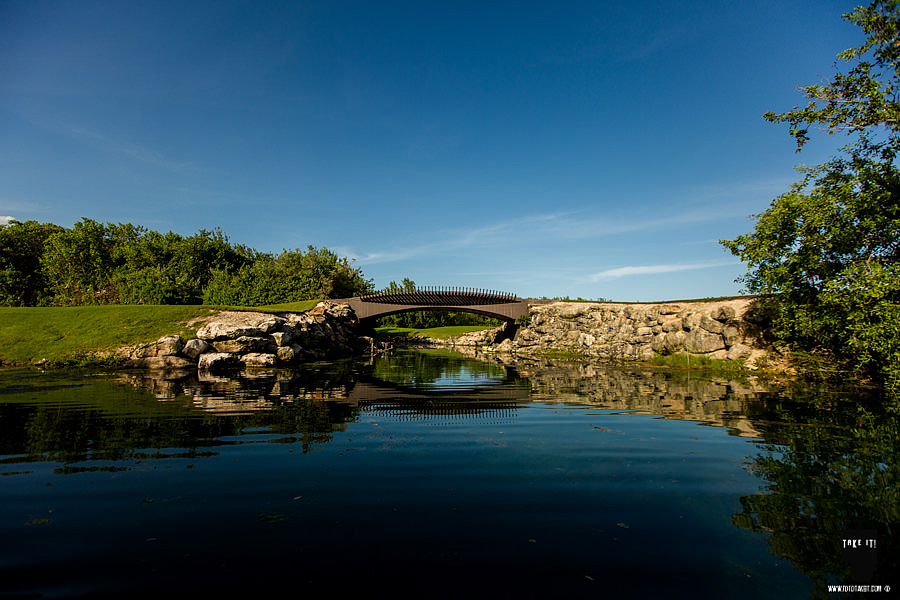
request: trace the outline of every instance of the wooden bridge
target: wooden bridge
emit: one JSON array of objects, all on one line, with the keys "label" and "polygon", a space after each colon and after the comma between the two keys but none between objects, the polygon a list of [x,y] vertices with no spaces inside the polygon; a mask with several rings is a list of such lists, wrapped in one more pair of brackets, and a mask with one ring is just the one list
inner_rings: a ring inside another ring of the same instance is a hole
[{"label": "wooden bridge", "polygon": [[441,287],[425,288],[410,291],[375,294],[333,301],[348,303],[359,319],[373,319],[395,313],[429,310],[477,313],[510,322],[514,322],[520,317],[528,314],[528,302],[511,294],[502,292],[471,288]]}]

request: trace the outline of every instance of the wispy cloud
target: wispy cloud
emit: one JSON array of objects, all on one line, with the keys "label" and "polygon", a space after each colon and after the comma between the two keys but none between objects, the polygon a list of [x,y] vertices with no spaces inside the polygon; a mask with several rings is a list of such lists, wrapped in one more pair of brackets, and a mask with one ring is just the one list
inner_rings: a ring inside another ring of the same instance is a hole
[{"label": "wispy cloud", "polygon": [[189,161],[174,161],[138,144],[118,141],[92,130],[81,127],[73,127],[68,130],[74,136],[88,141],[104,150],[122,154],[149,165],[175,172],[183,172],[197,167]]},{"label": "wispy cloud", "polygon": [[15,217],[9,216],[0,216],[0,225],[5,225],[9,223],[11,221],[15,219]]},{"label": "wispy cloud", "polygon": [[590,275],[589,279],[592,281],[598,281],[616,279],[623,277],[639,275],[649,275],[701,269],[732,265],[737,263],[731,262],[715,262],[711,263],[675,264],[641,265],[643,266],[626,266],[606,270]]}]

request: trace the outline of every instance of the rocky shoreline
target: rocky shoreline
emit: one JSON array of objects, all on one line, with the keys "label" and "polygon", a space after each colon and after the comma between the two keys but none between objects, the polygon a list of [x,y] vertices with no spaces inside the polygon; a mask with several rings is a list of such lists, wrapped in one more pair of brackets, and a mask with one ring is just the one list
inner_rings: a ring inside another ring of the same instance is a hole
[{"label": "rocky shoreline", "polygon": [[361,352],[370,345],[369,339],[358,335],[356,316],[348,305],[324,301],[308,312],[276,314],[249,312],[223,311],[201,326],[196,333],[196,337],[186,340],[178,336],[165,336],[154,342],[131,348],[120,349],[119,356],[125,359],[124,367],[151,369],[177,369],[196,368],[203,371],[242,368],[288,366],[303,361],[342,357]]},{"label": "rocky shoreline", "polygon": [[528,323],[520,328],[514,338],[510,338],[505,328],[470,333],[448,340],[428,340],[435,345],[481,348],[488,351],[526,356],[560,351],[587,358],[647,361],[659,355],[684,353],[718,360],[741,361],[749,368],[772,367],[784,351],[776,346],[771,330],[771,318],[757,303],[754,297],[715,301],[647,304],[629,304],[582,302],[557,302],[531,306]]},{"label": "rocky shoreline", "polygon": [[[749,368],[772,367],[773,357],[780,353],[772,341],[768,317],[752,297],[717,301],[649,304],[625,304],[586,302],[556,302],[531,305],[526,322],[475,332],[444,340],[426,338],[420,341],[430,345],[464,348],[474,347],[484,351],[523,356],[562,352],[589,359],[613,359],[631,361],[647,361],[658,355],[682,353],[730,361],[740,361]],[[308,312],[276,314],[224,311],[201,325],[194,338],[185,340],[177,336],[166,336],[152,343],[119,351],[126,367],[152,369],[196,368],[202,371],[222,369],[289,366],[304,361],[343,357],[374,350],[380,346],[372,338],[360,335],[358,319],[348,304],[324,301]]]}]

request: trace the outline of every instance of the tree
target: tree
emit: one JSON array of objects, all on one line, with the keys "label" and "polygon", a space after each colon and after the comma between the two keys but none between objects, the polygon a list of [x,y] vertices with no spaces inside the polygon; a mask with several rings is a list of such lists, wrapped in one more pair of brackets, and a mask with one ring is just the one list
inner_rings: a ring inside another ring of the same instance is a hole
[{"label": "tree", "polygon": [[301,300],[352,297],[367,293],[372,289],[370,281],[364,278],[360,270],[353,267],[347,258],[340,257],[329,249],[308,246],[307,251],[295,250],[284,250],[279,255],[259,254],[252,263],[248,263],[236,270],[216,269],[204,292],[204,304],[214,304],[255,306],[293,302]]},{"label": "tree", "polygon": [[900,172],[896,164],[900,141],[900,14],[897,0],[875,0],[867,7],[860,7],[843,16],[869,35],[862,45],[840,53],[837,58],[849,67],[838,71],[829,83],[802,87],[809,104],[784,113],[765,113],[764,118],[775,123],[788,123],[799,152],[809,138],[809,128],[817,125],[828,133],[845,132],[853,139],[838,156],[817,167],[802,169],[803,179],[772,202],[769,209],[758,216],[754,231],[720,243],[748,264],[749,273],[740,279],[750,293],[765,294],[776,311],[776,326],[781,336],[801,347],[826,353],[852,367],[883,382],[892,396],[900,397]]},{"label": "tree", "polygon": [[102,304],[117,302],[118,298],[112,285],[111,278],[114,265],[112,255],[113,239],[108,228],[103,224],[84,217],[70,229],[64,229],[49,236],[46,241],[41,263],[49,285],[54,295],[54,303],[62,305]]},{"label": "tree", "polygon": [[47,287],[41,261],[46,240],[53,234],[64,229],[51,223],[42,224],[35,221],[20,222],[13,220],[8,223],[0,226],[0,305],[13,306],[35,306],[49,302],[51,295]]}]

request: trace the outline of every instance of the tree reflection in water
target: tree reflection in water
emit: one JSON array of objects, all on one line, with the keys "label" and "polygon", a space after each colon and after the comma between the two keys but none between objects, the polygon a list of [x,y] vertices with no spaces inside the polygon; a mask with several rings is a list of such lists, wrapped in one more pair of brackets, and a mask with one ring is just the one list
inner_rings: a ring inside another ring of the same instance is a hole
[{"label": "tree reflection in water", "polygon": [[845,559],[842,541],[851,530],[873,530],[877,538],[875,569],[869,581],[878,584],[894,584],[900,559],[895,539],[900,515],[900,437],[897,411],[883,408],[880,398],[866,398],[860,393],[856,401],[827,390],[793,389],[790,397],[774,396],[763,399],[753,419],[766,442],[765,451],[752,459],[751,471],[765,483],[764,492],[741,498],[742,511],[732,517],[735,526],[768,534],[772,552],[777,556],[790,560],[798,570],[813,580],[815,597],[835,597],[826,590],[829,583],[869,583],[853,580],[850,563]]},{"label": "tree reflection in water", "polygon": [[827,584],[852,582],[851,565],[844,559],[842,540],[850,530],[875,530],[878,558],[871,582],[894,585],[893,570],[900,563],[894,538],[900,512],[898,415],[862,393],[767,384],[753,379],[733,380],[678,371],[661,371],[536,359],[501,360],[493,356],[476,361],[446,352],[399,352],[394,356],[311,364],[289,371],[250,371],[225,377],[120,373],[85,379],[62,374],[15,373],[0,405],[0,469],[6,476],[27,473],[28,463],[55,462],[57,475],[96,470],[127,470],[152,459],[201,459],[223,453],[223,446],[264,442],[294,444],[303,454],[332,441],[350,425],[368,417],[400,421],[419,420],[438,425],[463,422],[507,423],[525,403],[542,403],[647,414],[723,427],[732,435],[760,441],[758,454],[748,457],[749,470],[764,484],[759,493],[739,497],[740,511],[730,517],[735,527],[767,536],[772,554],[789,561],[813,583],[813,595],[828,598]]}]

